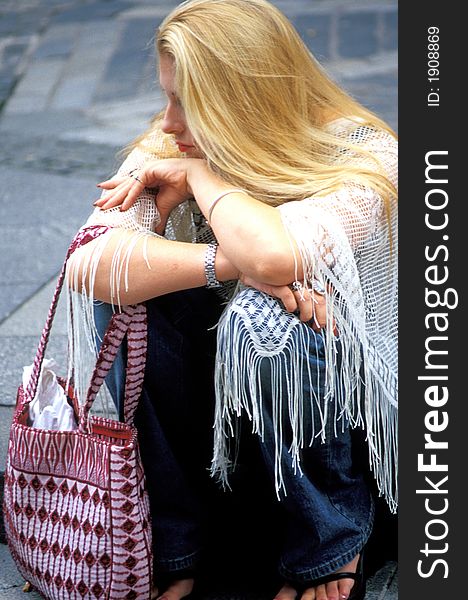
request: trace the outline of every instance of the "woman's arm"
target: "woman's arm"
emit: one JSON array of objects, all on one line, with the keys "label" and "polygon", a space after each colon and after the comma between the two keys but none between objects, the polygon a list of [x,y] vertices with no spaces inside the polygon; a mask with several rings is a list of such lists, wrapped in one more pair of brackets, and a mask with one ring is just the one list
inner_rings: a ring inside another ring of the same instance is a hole
[{"label": "woman's arm", "polygon": [[[204,263],[207,245],[170,241],[160,237],[139,235],[135,247],[135,233],[121,229],[113,229],[75,251],[68,262],[68,280],[71,287],[81,292],[83,285],[89,295],[91,286],[94,299],[117,304],[135,304],[157,296],[180,290],[205,286],[206,280]],[[238,278],[238,271],[225,256],[221,249],[217,250],[215,263],[216,276],[220,282]],[[115,270],[115,256],[118,249],[121,257],[119,270]],[[125,256],[127,249],[132,249],[127,267]],[[90,283],[90,263],[96,270]],[[105,244],[102,254],[98,250]],[[97,259],[93,264],[93,253]]]},{"label": "woman's arm", "polygon": [[[285,285],[303,277],[302,268],[294,242],[288,236],[278,210],[255,199],[246,193],[232,193],[224,197],[216,204],[211,215],[210,222],[217,239],[228,259],[245,275],[255,280],[276,286]],[[231,188],[210,171],[203,160],[192,161],[187,173],[187,181],[203,214],[208,219],[212,203],[220,194]]]},{"label": "woman's arm", "polygon": [[[246,193],[236,193],[227,196],[218,202],[211,216],[211,224],[218,241],[229,261],[248,277],[272,285],[285,285],[303,277],[302,268],[294,242],[288,237],[278,210],[255,199]],[[192,194],[208,219],[212,202],[222,193],[231,187],[209,170],[204,159],[171,159],[152,162],[136,173],[137,179],[129,177],[103,182],[99,186],[109,192],[106,196],[97,201],[96,205],[104,210],[121,205],[121,210],[128,210],[145,187],[159,187],[156,203],[161,217],[161,222],[156,231],[161,234],[171,210]]]}]

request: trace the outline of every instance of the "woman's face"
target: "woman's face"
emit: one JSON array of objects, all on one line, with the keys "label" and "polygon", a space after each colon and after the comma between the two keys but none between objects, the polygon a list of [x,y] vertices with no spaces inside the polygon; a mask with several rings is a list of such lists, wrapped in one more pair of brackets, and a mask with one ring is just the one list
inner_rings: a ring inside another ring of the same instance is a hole
[{"label": "woman's face", "polygon": [[201,154],[197,148],[195,142],[186,122],[184,110],[182,106],[175,90],[175,67],[173,58],[167,55],[161,55],[159,63],[160,79],[160,86],[167,96],[168,102],[161,125],[161,129],[165,133],[174,135],[176,143],[180,151],[185,153],[192,158],[202,158]]}]

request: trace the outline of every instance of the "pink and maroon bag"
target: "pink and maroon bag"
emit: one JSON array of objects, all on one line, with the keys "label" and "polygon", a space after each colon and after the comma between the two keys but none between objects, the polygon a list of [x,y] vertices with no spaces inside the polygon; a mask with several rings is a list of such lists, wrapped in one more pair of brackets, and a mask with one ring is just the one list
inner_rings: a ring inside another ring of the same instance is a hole
[{"label": "pink and maroon bag", "polygon": [[[40,372],[65,275],[65,261],[52,302],[37,352],[30,381],[26,391],[20,385],[10,434],[5,479],[4,506],[5,526],[10,551],[23,577],[46,598],[51,600],[72,599],[148,600],[151,596],[152,574],[152,547],[149,503],[133,420],[143,385],[147,343],[146,310],[144,305],[127,306],[113,316],[103,340],[84,404],[79,406],[70,387],[66,391],[69,403],[74,407],[78,428],[73,431],[55,431],[32,428],[28,423],[29,405],[36,393]],[[89,415],[90,409],[126,335],[128,350],[124,411],[125,422]],[[105,232],[106,227],[92,227],[80,232],[69,248],[67,259],[76,248]]]}]

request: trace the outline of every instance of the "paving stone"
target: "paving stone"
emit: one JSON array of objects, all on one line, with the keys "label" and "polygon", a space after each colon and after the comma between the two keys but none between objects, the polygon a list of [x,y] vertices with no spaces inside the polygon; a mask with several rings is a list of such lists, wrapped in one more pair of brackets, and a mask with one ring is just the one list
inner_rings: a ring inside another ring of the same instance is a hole
[{"label": "paving stone", "polygon": [[95,99],[98,102],[134,96],[145,70],[146,57],[153,51],[151,42],[158,24],[146,19],[135,19],[128,22],[122,35],[118,50],[113,54]]},{"label": "paving stone", "polygon": [[129,2],[121,2],[118,0],[114,0],[111,2],[97,2],[87,3],[81,6],[76,6],[68,7],[54,15],[53,20],[54,23],[68,23],[85,22],[108,19],[117,15],[124,10],[132,6]]},{"label": "paving stone", "polygon": [[[0,405],[5,406],[14,405],[16,401],[16,391],[20,383],[24,366],[33,364],[34,359],[40,338],[40,333],[34,336],[11,337],[5,336],[1,338],[0,355],[0,388],[1,392],[0,401]],[[46,357],[55,359],[58,365],[57,372],[66,374],[66,366],[67,336],[56,336],[52,335],[46,353]],[[43,322],[37,324],[39,332],[42,331]]]},{"label": "paving stone", "polygon": [[26,51],[29,46],[29,40],[24,40],[22,41],[15,40],[8,44],[3,48],[2,55],[2,68],[16,68],[16,67],[23,57],[24,52]]},{"label": "paving stone", "polygon": [[43,36],[33,55],[33,60],[60,57],[65,60],[71,54],[75,41],[75,39],[79,31],[79,26],[72,24],[68,25],[51,25]]},{"label": "paving stone", "polygon": [[33,62],[16,87],[12,96],[6,105],[5,112],[10,113],[39,112],[47,108],[48,100],[61,75],[64,66],[62,61],[58,58],[50,59],[43,59]]},{"label": "paving stone", "polygon": [[0,323],[5,319],[30,297],[34,294],[38,286],[37,282],[29,282],[27,283],[19,282],[12,284],[1,282],[0,305]]},{"label": "paving stone", "polygon": [[378,51],[377,30],[377,17],[374,12],[360,12],[344,14],[340,17],[338,25],[339,45],[339,53],[341,57],[358,58],[366,57],[373,54]]},{"label": "paving stone", "polygon": [[[105,178],[114,173],[121,160],[116,157],[116,152],[145,129],[144,120],[139,127],[135,126],[133,130],[126,135],[121,135],[119,140],[115,145],[109,134],[109,128],[103,129],[98,138],[91,143],[77,138],[66,139],[67,128],[62,133],[63,139],[57,139],[53,137],[34,136],[24,137],[16,135],[10,130],[0,130],[0,134],[4,145],[0,150],[0,168],[18,168],[24,170],[63,175],[82,175],[88,179],[96,182]],[[89,191],[85,193],[88,200],[95,191],[94,186],[90,186]],[[55,121],[51,131],[58,127]],[[102,140],[109,142],[103,145]]]},{"label": "paving stone", "polygon": [[[21,590],[25,582],[17,570],[6,545],[0,544],[0,571],[1,575],[0,580],[0,597],[3,600],[24,600],[24,592]],[[40,600],[41,596],[36,592],[32,591],[28,596],[28,600]]]},{"label": "paving stone", "polygon": [[[17,171],[10,169],[0,169],[0,178],[3,183],[0,195],[0,290],[0,318],[5,318],[17,306],[25,301],[59,270],[63,262],[67,248],[73,236],[91,211],[91,200],[95,194],[94,182],[51,175],[28,173],[27,178],[24,171]],[[28,204],[28,210],[18,211],[18,189],[24,186],[25,179],[28,183],[28,196],[22,196],[23,201]],[[56,214],[60,214],[60,224],[56,220]]]},{"label": "paving stone", "polygon": [[[0,344],[3,337],[21,337],[36,336],[40,335],[47,314],[55,291],[58,273],[49,282],[45,285],[26,302],[21,306],[6,320],[0,324]],[[62,294],[59,301],[54,321],[53,329],[54,335],[58,335],[67,336],[66,296]]]},{"label": "paving stone", "polygon": [[59,110],[78,109],[87,109],[92,103],[93,97],[99,86],[109,60],[117,43],[122,26],[122,23],[111,23],[105,28],[95,23],[82,25],[79,34],[79,38],[73,50],[73,55],[67,63],[67,67],[61,80],[56,88],[50,104],[50,108]]},{"label": "paving stone", "polygon": [[326,59],[330,58],[330,33],[332,17],[329,15],[316,15],[298,14],[291,19],[301,37],[318,60]]}]

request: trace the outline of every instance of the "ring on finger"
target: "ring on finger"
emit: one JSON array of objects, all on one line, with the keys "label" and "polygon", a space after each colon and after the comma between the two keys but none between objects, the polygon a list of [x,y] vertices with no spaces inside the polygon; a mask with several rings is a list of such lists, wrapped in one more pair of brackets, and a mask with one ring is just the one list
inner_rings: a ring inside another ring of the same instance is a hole
[{"label": "ring on finger", "polygon": [[302,283],[300,281],[296,280],[288,286],[293,292],[302,292],[304,288]]},{"label": "ring on finger", "polygon": [[137,169],[133,169],[135,170],[130,171],[128,175],[128,176],[141,183],[142,185],[143,183],[143,181],[134,173],[138,170]]}]

